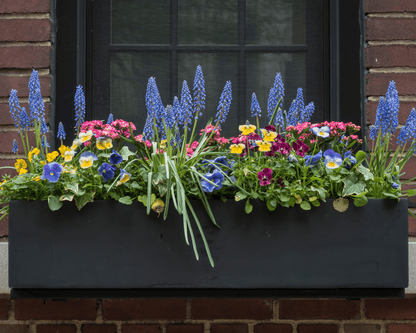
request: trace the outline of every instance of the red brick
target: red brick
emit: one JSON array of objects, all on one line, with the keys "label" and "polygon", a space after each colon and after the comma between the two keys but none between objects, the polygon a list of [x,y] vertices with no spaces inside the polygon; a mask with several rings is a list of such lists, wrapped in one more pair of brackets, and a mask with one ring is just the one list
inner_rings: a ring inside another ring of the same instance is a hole
[{"label": "red brick", "polygon": [[177,325],[168,325],[166,328],[166,333],[203,333],[204,331],[204,326],[202,325],[185,325],[179,324]]},{"label": "red brick", "polygon": [[416,325],[388,325],[387,328],[387,332],[390,333],[416,333]]},{"label": "red brick", "polygon": [[416,319],[416,299],[369,299],[365,301],[366,311],[366,317],[369,319],[382,319],[405,320],[412,320]]},{"label": "red brick", "polygon": [[[402,188],[400,188],[404,191],[406,191],[410,189],[416,189],[416,183],[410,183],[408,184],[402,185]],[[414,197],[404,197],[407,198],[409,203],[409,207],[411,207],[416,208],[416,196],[412,196]]]},{"label": "red brick", "polygon": [[292,333],[292,326],[288,324],[258,324],[254,326],[254,332],[257,333]]},{"label": "red brick", "polygon": [[389,0],[365,0],[365,10],[367,13],[386,12],[416,12],[416,2],[413,0],[393,0],[395,1]]},{"label": "red brick", "polygon": [[416,86],[414,83],[416,80],[416,73],[377,73],[375,74],[367,74],[366,79],[367,79],[367,83],[366,87],[368,96],[381,96],[385,95],[390,81],[394,80],[396,84],[396,88],[400,96],[407,95],[416,95]]},{"label": "red brick", "polygon": [[408,217],[408,230],[409,236],[416,236],[416,219],[409,214]]},{"label": "red brick", "polygon": [[[412,108],[416,108],[416,102],[408,102],[400,101],[400,112],[399,110],[398,118],[399,124],[403,125],[405,124],[408,117]],[[374,124],[375,122],[376,115],[377,109],[379,103],[378,101],[376,102],[367,102],[367,124]]]},{"label": "red brick", "polygon": [[[46,68],[50,66],[51,62],[51,46],[5,46],[0,48],[0,68]],[[26,80],[28,81],[28,77]]]},{"label": "red brick", "polygon": [[186,300],[182,299],[129,299],[127,300],[104,300],[103,305],[103,316],[105,320],[125,320],[148,319],[184,320],[186,317]]},{"label": "red brick", "polygon": [[[0,125],[7,125],[14,124],[14,121],[10,114],[9,104],[7,103],[0,103]],[[50,111],[50,104],[48,103],[44,103],[45,107],[45,120],[48,124],[49,121]],[[30,110],[28,104],[26,103],[20,103],[20,106],[25,108],[28,114],[30,114]]]},{"label": "red brick", "polygon": [[[16,89],[18,92],[18,97],[28,97],[29,91],[28,87],[29,77],[20,77],[2,76],[0,79],[0,97],[9,97],[11,89]],[[41,76],[39,77],[41,88],[42,96],[46,97],[50,96],[50,75],[46,76]],[[0,46],[0,51],[2,49]],[[1,53],[0,58],[1,60]]]},{"label": "red brick", "polygon": [[49,12],[50,8],[50,0],[4,0],[0,2],[0,13],[42,13]]},{"label": "red brick", "polygon": [[30,333],[31,331],[29,326],[27,325],[21,325],[12,324],[8,325],[0,325],[0,333]]},{"label": "red brick", "polygon": [[[25,152],[22,143],[21,137],[18,131],[11,131],[3,132],[5,131],[0,131],[0,140],[1,144],[0,153],[8,153],[12,154],[14,152],[12,151],[13,145],[13,140],[16,140],[19,149],[18,152],[20,154],[24,154]],[[29,143],[30,147],[36,147],[36,142],[35,138],[34,131],[29,131],[28,133]],[[48,142],[50,142],[48,135],[47,138]]]},{"label": "red brick", "polygon": [[405,175],[402,176],[401,179],[402,180],[410,179],[416,177],[416,156],[412,156],[403,168],[402,170],[402,174],[404,171]]},{"label": "red brick", "polygon": [[8,214],[7,216],[0,220],[0,237],[7,236],[8,236],[9,229],[8,227],[9,223]]},{"label": "red brick", "polygon": [[0,20],[0,41],[46,41],[50,40],[50,20],[32,19],[9,19],[7,20]]},{"label": "red brick", "polygon": [[211,333],[246,333],[248,332],[248,328],[246,324],[213,324],[211,327]]},{"label": "red brick", "polygon": [[117,326],[115,325],[83,325],[81,328],[81,332],[84,333],[117,333]]},{"label": "red brick", "polygon": [[[14,176],[18,174],[15,170],[16,169],[10,169],[6,168],[8,169],[0,169],[0,179],[2,179],[2,176],[6,174],[12,176]],[[12,166],[13,167],[16,160],[15,157],[14,159],[0,160],[0,167],[8,166]],[[13,158],[11,154],[9,158]],[[0,224],[1,226],[1,222],[0,220]]]},{"label": "red brick", "polygon": [[279,318],[282,319],[354,319],[360,317],[360,301],[332,300],[281,300],[279,303]]},{"label": "red brick", "polygon": [[122,333],[161,333],[162,331],[159,325],[150,325],[139,324],[135,325],[123,325],[122,328]]},{"label": "red brick", "polygon": [[319,324],[311,325],[307,324],[303,324],[298,326],[297,331],[299,333],[338,333],[338,329],[337,325],[331,325]]},{"label": "red brick", "polygon": [[380,333],[381,331],[381,326],[379,325],[370,325],[353,324],[349,325],[345,325],[344,328],[344,332],[347,333]]},{"label": "red brick", "polygon": [[265,299],[236,299],[238,300],[230,299],[192,299],[192,319],[268,319],[272,319],[272,301]]},{"label": "red brick", "polygon": [[51,300],[36,300],[38,299],[24,300],[19,299],[15,301],[15,318],[18,320],[31,320],[29,319],[39,320],[96,320],[96,314],[97,300],[61,300],[57,301]]},{"label": "red brick", "polygon": [[[10,300],[6,299],[0,299],[0,320],[7,320],[8,318],[8,313],[10,305]],[[2,236],[0,233],[0,237]],[[1,228],[0,230],[1,232]]]},{"label": "red brick", "polygon": [[37,333],[76,333],[77,330],[75,325],[37,325],[36,332]]},{"label": "red brick", "polygon": [[366,28],[367,35],[366,39],[370,41],[377,40],[416,40],[416,19],[410,18],[392,19],[394,18],[376,18],[372,17],[367,19],[367,30]]},{"label": "red brick", "polygon": [[366,65],[368,68],[387,67],[399,67],[403,66],[410,67],[416,67],[416,47],[412,45],[409,46],[405,45],[391,45],[387,46],[370,46],[366,48]]}]

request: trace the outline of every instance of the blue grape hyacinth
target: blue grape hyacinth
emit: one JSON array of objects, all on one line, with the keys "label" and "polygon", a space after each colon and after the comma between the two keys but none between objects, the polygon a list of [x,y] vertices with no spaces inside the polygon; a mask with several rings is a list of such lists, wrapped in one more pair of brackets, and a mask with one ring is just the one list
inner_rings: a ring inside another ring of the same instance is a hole
[{"label": "blue grape hyacinth", "polygon": [[82,86],[80,85],[76,87],[76,92],[74,100],[75,112],[75,128],[79,129],[82,124],[85,120],[85,98]]},{"label": "blue grape hyacinth", "polygon": [[303,92],[302,88],[298,88],[297,93],[296,99],[293,101],[289,109],[288,114],[287,125],[290,126],[296,126],[299,121],[300,116],[304,108],[304,105]]},{"label": "blue grape hyacinth", "polygon": [[30,120],[32,125],[35,119],[39,123],[42,116],[45,116],[45,109],[43,101],[41,94],[41,89],[40,82],[37,71],[33,69],[29,82],[29,95],[28,99],[30,114]]},{"label": "blue grape hyacinth", "polygon": [[113,118],[113,114],[111,113],[110,113],[107,121],[107,124],[111,124],[114,120]]},{"label": "blue grape hyacinth", "polygon": [[16,139],[13,140],[13,145],[12,149],[13,153],[16,153],[17,155],[18,149],[18,145]]},{"label": "blue grape hyacinth", "polygon": [[216,115],[215,122],[218,123],[216,124],[225,122],[227,116],[230,108],[232,97],[232,90],[231,81],[227,81],[222,93],[220,99],[219,105],[217,109],[218,111]]},{"label": "blue grape hyacinth", "polygon": [[251,116],[254,117],[261,117],[261,109],[258,101],[257,98],[256,94],[253,92],[252,96],[251,109]]},{"label": "blue grape hyacinth", "polygon": [[400,145],[403,145],[408,141],[416,138],[416,112],[415,108],[413,108],[410,113],[406,121],[406,125],[402,127],[398,137],[397,139],[398,141],[396,142]]},{"label": "blue grape hyacinth", "polygon": [[13,118],[15,127],[18,127],[19,123],[18,119],[20,111],[20,106],[17,94],[17,90],[13,89],[12,89],[10,94],[9,101],[9,105],[11,117]]},{"label": "blue grape hyacinth", "polygon": [[277,104],[281,97],[282,99],[280,106],[282,106],[284,98],[284,86],[281,75],[280,73],[276,73],[276,77],[275,78],[273,87],[270,90],[268,101],[267,109],[268,113],[268,117],[269,121],[270,121]]},{"label": "blue grape hyacinth", "polygon": [[195,119],[199,119],[197,118],[202,115],[202,109],[206,108],[205,107],[205,101],[206,97],[205,90],[205,83],[203,74],[202,69],[200,65],[198,65],[196,71],[193,88],[194,94],[194,112],[196,113],[195,118]]},{"label": "blue grape hyacinth", "polygon": [[66,134],[64,130],[64,127],[61,121],[58,126],[57,137],[58,139],[63,140],[66,138]]},{"label": "blue grape hyacinth", "polygon": [[30,125],[30,120],[24,107],[22,107],[19,114],[19,123],[20,129],[24,131],[29,129]]},{"label": "blue grape hyacinth", "polygon": [[189,88],[186,81],[184,79],[182,87],[180,104],[181,106],[181,111],[182,111],[180,119],[180,124],[189,129],[189,125],[191,124],[192,120],[193,111],[192,104],[192,100]]}]

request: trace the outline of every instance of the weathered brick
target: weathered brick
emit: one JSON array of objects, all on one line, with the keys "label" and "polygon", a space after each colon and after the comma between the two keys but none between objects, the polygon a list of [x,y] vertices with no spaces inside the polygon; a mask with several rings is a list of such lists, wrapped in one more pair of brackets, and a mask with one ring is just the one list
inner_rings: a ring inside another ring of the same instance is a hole
[{"label": "weathered brick", "polygon": [[[416,108],[416,102],[408,102],[400,101],[400,110],[398,116],[398,118],[399,124],[403,125],[405,124],[408,117],[412,108]],[[367,106],[367,124],[374,124],[375,122],[376,115],[377,109],[379,103],[378,101],[376,102],[368,102],[366,106]]]},{"label": "weathered brick", "polygon": [[367,40],[371,41],[376,40],[416,40],[416,19],[412,18],[376,18],[372,17],[367,19]]},{"label": "weathered brick", "polygon": [[405,320],[412,320],[416,319],[416,299],[369,299],[365,301],[366,313],[366,317],[369,319],[382,319]]},{"label": "weathered brick", "polygon": [[204,331],[204,326],[202,325],[188,325],[178,324],[176,325],[167,325],[166,329],[166,333],[203,333]]},{"label": "weathered brick", "polygon": [[415,333],[416,331],[416,325],[406,324],[402,324],[404,325],[388,325],[387,328],[387,332],[390,333]]},{"label": "weathered brick", "polygon": [[[29,93],[28,83],[29,81],[29,77],[22,77],[2,76],[0,79],[0,97],[9,97],[11,89],[14,89],[18,91],[18,97],[28,97]],[[46,97],[50,96],[50,75],[46,76],[40,76],[39,78],[41,89],[42,96]],[[1,52],[2,47],[0,47]],[[1,54],[0,57],[1,60]]]},{"label": "weathered brick", "polygon": [[248,332],[248,328],[246,324],[212,324],[211,327],[211,333],[246,333]]},{"label": "weathered brick", "polygon": [[[2,299],[4,298],[0,299],[0,320],[7,320],[8,318],[8,313],[10,305],[10,300],[8,299]],[[0,231],[1,233],[1,225],[0,227]],[[2,236],[0,233],[0,238]],[[1,224],[1,220],[0,222]]]},{"label": "weathered brick", "polygon": [[393,0],[395,1],[389,0],[365,0],[365,10],[367,13],[388,12],[416,12],[416,2],[413,0]]},{"label": "weathered brick", "polygon": [[122,328],[122,333],[161,333],[162,331],[160,326],[158,325],[149,325],[141,324],[138,324],[134,325],[123,325]]},{"label": "weathered brick", "polygon": [[259,319],[257,320],[266,319],[272,319],[272,304],[271,300],[263,299],[192,299],[192,319]]},{"label": "weathered brick", "polygon": [[368,96],[381,96],[385,95],[390,81],[394,80],[396,84],[396,88],[400,96],[407,95],[416,95],[416,86],[414,83],[416,79],[416,73],[377,73],[375,74],[367,74],[366,79],[367,79],[367,83],[366,87]]},{"label": "weathered brick", "polygon": [[83,325],[81,328],[81,332],[84,333],[117,333],[117,326],[115,325]]},{"label": "weathered brick", "polygon": [[416,47],[413,45],[389,45],[387,46],[370,46],[366,48],[366,65],[368,68],[389,67],[416,67]]},{"label": "weathered brick", "polygon": [[402,171],[403,172],[406,174],[401,177],[401,180],[411,179],[415,177],[416,177],[416,156],[412,156],[403,168]]},{"label": "weathered brick", "polygon": [[258,324],[254,326],[254,333],[292,333],[292,326],[288,324]]},{"label": "weathered brick", "polygon": [[0,333],[30,333],[31,331],[29,326],[27,325],[21,325],[12,324],[8,325],[0,325]]},{"label": "weathered brick", "polygon": [[147,319],[185,320],[186,315],[186,300],[182,299],[128,299],[126,300],[104,300],[103,305],[103,316],[105,320],[124,320]]},{"label": "weathered brick", "polygon": [[[14,166],[15,161],[16,163],[16,158],[12,159],[13,158],[11,154],[10,159],[1,159],[0,162],[0,167],[9,166]],[[14,176],[18,174],[14,169],[0,169],[0,180],[2,176],[6,174],[9,175]],[[1,220],[0,223],[1,225]]]},{"label": "weathered brick", "polygon": [[416,236],[416,219],[409,214],[408,217],[408,230],[409,236]]},{"label": "weathered brick", "polygon": [[[416,184],[414,183],[410,183],[402,185],[401,189],[404,191],[406,191],[412,189],[416,189]],[[412,196],[414,197],[404,197],[408,199],[409,207],[416,208],[416,196]]]},{"label": "weathered brick", "polygon": [[48,41],[50,38],[50,27],[51,25],[50,20],[34,19],[9,19],[7,20],[0,20],[0,41],[32,41],[30,42]]},{"label": "weathered brick", "polygon": [[298,326],[297,331],[299,333],[338,333],[338,329],[337,325],[333,324],[327,324],[329,325],[323,324],[314,324],[312,325],[308,324],[302,324]]},{"label": "weathered brick", "polygon": [[[0,125],[9,125],[14,124],[14,121],[10,114],[10,111],[8,103],[0,103]],[[45,109],[45,119],[46,123],[49,123],[50,109],[50,103],[44,103]],[[27,103],[20,103],[20,106],[25,108],[28,114],[31,112]]]},{"label": "weathered brick", "polygon": [[[20,135],[17,131],[11,131],[3,132],[5,131],[0,131],[0,140],[1,144],[0,153],[13,153],[12,149],[13,147],[13,140],[16,140],[19,149],[18,152],[20,154],[25,154]],[[34,131],[29,131],[28,134],[30,147],[34,147],[36,146],[36,142],[35,138]],[[50,141],[48,136],[47,138],[48,142]]]},{"label": "weathered brick", "polygon": [[284,319],[355,319],[360,317],[360,301],[334,300],[281,300],[279,303],[279,318]]},{"label": "weathered brick", "polygon": [[344,326],[344,332],[347,333],[380,333],[381,331],[381,327],[380,325],[360,324],[349,324]]},{"label": "weathered brick", "polygon": [[43,300],[33,299],[27,300],[19,299],[15,301],[15,318],[18,320],[28,320],[32,319],[37,320],[96,320],[96,314],[97,300],[61,300],[57,301],[51,300]]},{"label": "weathered brick", "polygon": [[50,1],[48,0],[2,0],[0,3],[0,13],[44,13],[49,12],[50,8]]},{"label": "weathered brick", "polygon": [[76,333],[77,330],[75,325],[50,325],[40,324],[42,325],[37,325],[36,329],[36,333]]},{"label": "weathered brick", "polygon": [[8,229],[9,223],[8,214],[7,216],[0,220],[0,237],[7,236],[8,236],[9,228]]},{"label": "weathered brick", "polygon": [[[46,68],[50,66],[51,62],[51,46],[35,46],[4,46],[0,47],[0,68]],[[28,78],[26,78],[26,79],[28,83]]]}]

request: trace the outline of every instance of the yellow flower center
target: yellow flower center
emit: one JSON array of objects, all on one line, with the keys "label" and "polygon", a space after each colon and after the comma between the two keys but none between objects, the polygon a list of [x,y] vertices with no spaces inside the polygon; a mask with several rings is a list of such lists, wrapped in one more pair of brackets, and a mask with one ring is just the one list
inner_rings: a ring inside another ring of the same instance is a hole
[{"label": "yellow flower center", "polygon": [[332,167],[337,167],[337,164],[331,161],[330,163],[329,161],[328,165],[327,163],[328,167],[334,168]]},{"label": "yellow flower center", "polygon": [[55,174],[52,172],[49,174],[52,176]]}]

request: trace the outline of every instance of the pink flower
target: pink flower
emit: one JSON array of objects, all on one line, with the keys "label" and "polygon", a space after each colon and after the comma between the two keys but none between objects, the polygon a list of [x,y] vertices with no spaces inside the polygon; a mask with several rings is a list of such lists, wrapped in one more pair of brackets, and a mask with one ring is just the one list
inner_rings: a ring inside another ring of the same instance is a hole
[{"label": "pink flower", "polygon": [[270,184],[271,183],[270,180],[272,180],[272,170],[269,168],[264,168],[262,171],[258,172],[258,174],[257,175],[260,182],[259,182],[261,186],[265,186]]}]

